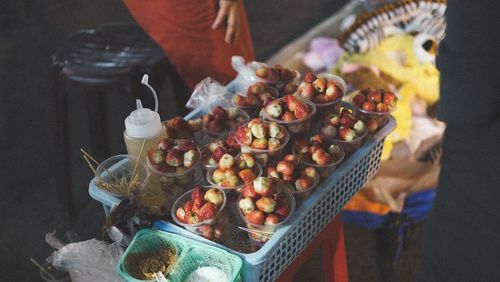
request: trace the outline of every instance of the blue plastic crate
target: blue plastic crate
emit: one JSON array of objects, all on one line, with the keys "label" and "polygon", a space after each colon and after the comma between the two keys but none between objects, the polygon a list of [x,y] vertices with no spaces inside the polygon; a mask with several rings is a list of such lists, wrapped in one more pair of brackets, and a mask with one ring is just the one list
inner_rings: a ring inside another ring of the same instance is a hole
[{"label": "blue plastic crate", "polygon": [[[168,222],[160,221],[155,223],[155,228],[182,235],[223,249],[242,257],[244,265],[242,275],[244,281],[275,281],[279,276],[300,252],[305,249],[314,238],[341,210],[348,201],[378,170],[380,163],[383,145],[385,138],[395,127],[395,120],[391,117],[386,125],[382,128],[349,157],[341,163],[331,176],[324,180],[318,188],[301,204],[287,224],[275,232],[268,242],[259,251],[249,254],[241,253],[193,234],[182,228]],[[103,204],[105,211],[119,200],[96,187],[94,178],[89,184],[89,194],[95,199]],[[195,110],[185,117],[189,119],[197,117],[203,113],[199,110]]]}]

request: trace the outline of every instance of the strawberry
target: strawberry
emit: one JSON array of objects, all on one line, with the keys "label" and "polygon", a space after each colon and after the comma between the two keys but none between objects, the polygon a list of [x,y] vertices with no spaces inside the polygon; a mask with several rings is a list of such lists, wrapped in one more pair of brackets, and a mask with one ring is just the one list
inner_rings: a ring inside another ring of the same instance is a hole
[{"label": "strawberry", "polygon": [[339,125],[340,123],[340,116],[336,114],[329,114],[325,119],[325,123],[328,123],[335,127]]},{"label": "strawberry", "polygon": [[218,162],[219,168],[223,170],[231,168],[234,164],[234,157],[231,155],[227,153],[223,155],[222,156]]},{"label": "strawberry", "polygon": [[174,149],[169,150],[167,154],[166,153],[165,161],[168,165],[176,167],[181,165],[183,163],[182,156],[183,158],[183,154],[179,150],[174,148]]},{"label": "strawberry", "polygon": [[273,225],[278,224],[280,220],[278,215],[274,213],[270,213],[272,214],[267,215],[265,220],[265,224],[268,225]]},{"label": "strawberry", "polygon": [[295,176],[294,174],[288,175],[283,174],[282,177],[283,180],[289,183],[293,183],[295,180]]},{"label": "strawberry", "polygon": [[287,206],[287,205],[282,203],[277,206],[275,211],[273,212],[282,220],[283,220],[288,216],[290,212]]},{"label": "strawberry", "polygon": [[203,126],[203,122],[201,118],[196,118],[198,119],[192,119],[187,121],[189,126],[189,130],[192,132],[196,132],[201,130]]},{"label": "strawberry", "polygon": [[281,115],[280,119],[284,121],[289,122],[295,120],[295,116],[292,112],[288,111],[286,111]]},{"label": "strawberry", "polygon": [[344,127],[341,126],[339,130],[339,136],[340,136],[342,140],[347,141],[351,141],[355,139],[356,137],[356,131],[350,128]]},{"label": "strawberry", "polygon": [[221,206],[223,204],[224,200],[224,198],[221,191],[215,188],[211,188],[206,192],[203,199],[213,204],[217,207]]},{"label": "strawberry", "polygon": [[321,134],[326,137],[332,139],[336,137],[338,133],[338,131],[336,127],[330,124],[328,124],[324,126],[320,129]]},{"label": "strawberry", "polygon": [[285,95],[294,94],[297,89],[297,85],[293,83],[288,83],[284,86],[283,91]]},{"label": "strawberry", "polygon": [[243,126],[238,128],[235,134],[235,139],[239,141],[238,142],[246,146],[250,146],[252,142],[252,134],[250,128]]},{"label": "strawberry", "polygon": [[292,162],[285,161],[281,161],[277,163],[276,170],[278,173],[282,173],[284,175],[293,175],[293,174],[295,170],[294,166]]},{"label": "strawberry", "polygon": [[255,159],[252,154],[248,153],[242,153],[239,157],[238,163],[238,167],[241,168],[251,168],[255,166]]},{"label": "strawberry", "polygon": [[165,159],[165,155],[163,151],[162,150],[158,150],[150,149],[147,154],[148,156],[149,161],[154,165],[159,165],[164,163]]},{"label": "strawberry", "polygon": [[248,221],[253,224],[258,225],[263,225],[265,221],[265,215],[262,211],[258,210],[254,210],[245,215],[245,216]]},{"label": "strawberry", "polygon": [[238,174],[239,178],[244,182],[242,183],[249,183],[253,182],[253,181],[256,177],[256,176],[251,169],[242,169]]},{"label": "strawberry", "polygon": [[316,91],[314,87],[311,83],[306,83],[302,85],[301,86],[299,89],[299,95],[304,99],[312,101],[315,97],[315,91]]},{"label": "strawberry", "polygon": [[360,136],[364,134],[367,129],[366,125],[363,121],[359,120],[358,120],[353,127],[353,128],[358,136]]},{"label": "strawberry", "polygon": [[315,179],[317,176],[318,178],[318,171],[313,167],[306,167],[304,171],[306,176],[310,178]]},{"label": "strawberry", "polygon": [[185,215],[184,219],[185,223],[190,224],[195,224],[199,222],[199,219],[197,215],[193,212],[186,212]]},{"label": "strawberry", "polygon": [[183,210],[186,212],[191,212],[193,207],[193,201],[186,201],[183,206]]},{"label": "strawberry", "polygon": [[311,136],[309,142],[311,143],[309,144],[316,145],[320,145],[324,143],[324,137],[322,135],[318,134]]},{"label": "strawberry", "polygon": [[296,160],[295,155],[291,154],[288,154],[284,156],[283,159],[283,160],[294,163]]},{"label": "strawberry", "polygon": [[246,97],[239,95],[235,95],[232,97],[232,101],[234,105],[240,106],[244,106],[246,103]]},{"label": "strawberry", "polygon": [[283,109],[277,100],[274,101],[266,105],[265,109],[266,112],[270,117],[277,118],[282,114],[283,110]]},{"label": "strawberry", "polygon": [[304,139],[299,139],[295,141],[293,145],[293,149],[298,153],[308,153],[310,150],[310,148],[308,140]]},{"label": "strawberry", "polygon": [[198,186],[194,188],[191,194],[191,199],[193,202],[197,199],[203,199],[205,193],[202,187]]},{"label": "strawberry", "polygon": [[183,223],[186,223],[185,218],[186,213],[184,209],[182,208],[178,208],[176,211],[176,216],[179,221]]},{"label": "strawberry", "polygon": [[355,121],[353,117],[349,116],[345,116],[340,118],[340,124],[342,127],[349,128],[353,128]]},{"label": "strawberry", "polygon": [[307,117],[310,113],[308,106],[302,103],[298,103],[294,112],[295,117],[298,119],[303,119]]},{"label": "strawberry", "polygon": [[376,106],[374,102],[372,101],[366,101],[362,103],[361,108],[365,111],[370,112],[374,112],[376,108]]},{"label": "strawberry", "polygon": [[257,122],[252,122],[250,128],[251,132],[253,136],[254,137],[259,139],[260,138],[264,138],[266,135],[266,131],[264,127],[264,125],[260,120]]},{"label": "strawberry", "polygon": [[275,138],[269,138],[267,144],[268,142],[267,147],[268,145],[267,149],[272,150],[274,150],[280,147],[281,145],[281,141],[280,143],[279,139]]},{"label": "strawberry", "polygon": [[322,93],[324,92],[326,88],[326,84],[325,79],[321,78],[317,78],[313,83],[313,85],[315,89],[318,93]]},{"label": "strawberry", "polygon": [[267,77],[267,73],[268,69],[266,67],[262,67],[258,69],[255,72],[256,75],[261,78],[265,78]]},{"label": "strawberry", "polygon": [[304,77],[304,81],[309,83],[313,83],[317,78],[316,75],[311,72],[308,72]]},{"label": "strawberry", "polygon": [[267,149],[268,144],[267,143],[267,139],[265,138],[261,138],[257,139],[254,139],[251,145],[252,148],[259,149]]},{"label": "strawberry", "polygon": [[274,167],[267,167],[266,170],[266,175],[269,177],[279,178],[279,175],[277,171]]},{"label": "strawberry", "polygon": [[207,202],[197,211],[196,215],[197,215],[199,220],[202,221],[203,221],[211,219],[215,217],[217,213],[217,207],[211,202]]},{"label": "strawberry", "polygon": [[203,198],[198,198],[193,201],[192,212],[196,213],[203,205],[205,202]]},{"label": "strawberry", "polygon": [[184,140],[179,140],[178,144],[180,152],[186,152],[190,150],[195,150],[196,148],[196,146],[193,140],[189,139],[182,139]]},{"label": "strawberry", "polygon": [[366,100],[366,96],[362,94],[359,93],[357,94],[352,98],[352,102],[361,109],[362,105]]},{"label": "strawberry", "polygon": [[378,103],[376,106],[376,111],[379,112],[388,112],[389,110],[388,106],[386,104],[382,103]]},{"label": "strawberry", "polygon": [[228,114],[226,110],[220,106],[218,106],[212,110],[212,114],[216,115],[220,115],[225,117],[226,120],[228,115]]},{"label": "strawberry", "polygon": [[179,116],[178,116],[171,119],[166,122],[166,126],[167,128],[171,128],[177,130],[189,130],[189,125],[186,120]]},{"label": "strawberry", "polygon": [[295,77],[295,73],[290,70],[285,68],[286,69],[283,69],[280,73],[281,79],[285,81],[288,81],[294,78]]},{"label": "strawberry", "polygon": [[170,142],[170,139],[166,138],[164,138],[159,141],[157,145],[157,149],[164,151],[166,151],[173,147],[172,146]]},{"label": "strawberry", "polygon": [[253,199],[257,199],[259,196],[256,192],[254,188],[253,184],[249,184],[249,185],[244,186],[242,190],[242,196],[244,197],[248,197]]},{"label": "strawberry", "polygon": [[284,101],[289,110],[289,111],[294,112],[296,108],[297,105],[300,104],[299,100],[294,96],[291,95],[287,95],[283,97],[283,101]]},{"label": "strawberry", "polygon": [[266,213],[270,213],[274,211],[276,206],[276,202],[270,197],[263,197],[258,200],[257,200],[255,204],[258,209]]},{"label": "strawberry", "polygon": [[253,188],[254,188],[256,193],[263,196],[271,195],[272,193],[271,186],[268,178],[264,177],[257,177],[253,182]]},{"label": "strawberry", "polygon": [[234,135],[233,134],[229,134],[226,139],[225,141],[230,148],[233,149],[240,149],[240,146],[236,140]]},{"label": "strawberry", "polygon": [[255,205],[252,198],[248,197],[245,197],[240,200],[238,204],[240,209],[243,213],[243,214],[247,214],[254,210],[255,210]]},{"label": "strawberry", "polygon": [[311,188],[314,180],[308,177],[301,177],[295,181],[295,187],[297,191],[305,190]]},{"label": "strawberry", "polygon": [[188,168],[192,167],[195,163],[197,159],[197,152],[193,149],[190,150],[184,153],[183,158],[183,163],[184,167]]},{"label": "strawberry", "polygon": [[351,111],[345,108],[343,108],[340,113],[340,118],[347,116],[352,117],[352,115]]},{"label": "strawberry", "polygon": [[240,185],[241,183],[240,179],[235,175],[232,175],[223,180],[221,184],[222,187],[234,187]]},{"label": "strawberry", "polygon": [[382,102],[385,104],[391,109],[395,107],[397,103],[397,99],[396,95],[392,92],[390,91],[386,91],[383,95],[383,97]]}]

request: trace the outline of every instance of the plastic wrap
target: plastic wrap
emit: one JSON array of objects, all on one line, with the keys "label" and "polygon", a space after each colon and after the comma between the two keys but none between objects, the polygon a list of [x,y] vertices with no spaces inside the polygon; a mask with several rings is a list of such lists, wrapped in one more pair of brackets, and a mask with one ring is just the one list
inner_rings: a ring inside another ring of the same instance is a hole
[{"label": "plastic wrap", "polygon": [[217,81],[209,77],[207,77],[196,85],[195,89],[192,94],[190,98],[186,104],[186,107],[191,109],[200,108],[203,112],[207,113],[211,112],[214,108],[218,106],[227,107],[231,106],[231,101],[232,93],[228,91],[226,87],[221,84]]},{"label": "plastic wrap", "polygon": [[122,238],[118,232],[111,232],[110,236],[116,241],[110,244],[94,239],[72,243],[65,245],[56,238],[52,232],[46,235],[46,242],[53,247],[58,248],[51,256],[48,260],[57,269],[70,272],[71,277],[73,282],[92,282],[96,281],[109,282],[117,282],[121,281],[115,270],[123,251],[119,244]]}]

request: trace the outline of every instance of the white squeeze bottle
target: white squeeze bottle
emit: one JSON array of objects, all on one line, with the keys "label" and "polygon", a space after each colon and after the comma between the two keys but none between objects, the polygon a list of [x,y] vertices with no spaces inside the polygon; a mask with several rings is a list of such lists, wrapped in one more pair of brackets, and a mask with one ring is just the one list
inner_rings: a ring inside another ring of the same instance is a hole
[{"label": "white squeeze bottle", "polygon": [[145,161],[148,149],[155,147],[159,140],[167,137],[165,128],[161,121],[160,116],[157,111],[158,109],[158,100],[157,95],[153,88],[148,83],[148,76],[146,73],[142,79],[141,83],[149,88],[153,92],[155,103],[155,109],[154,111],[150,109],[142,107],[142,103],[138,98],[136,101],[137,105],[137,109],[130,113],[130,114],[125,120],[124,140],[128,154],[138,157],[140,153],[143,142],[145,145],[140,159]]},{"label": "white squeeze bottle", "polygon": [[[136,99],[137,108],[125,120],[124,140],[128,154],[138,157],[141,154],[140,160],[145,162],[147,157],[147,153],[150,148],[156,148],[158,142],[162,139],[167,137],[166,130],[160,119],[158,112],[158,100],[157,95],[153,88],[148,83],[148,75],[144,74],[141,83],[149,88],[154,95],[155,103],[155,111],[147,108],[143,108],[140,100]],[[165,196],[161,189],[158,175],[152,174],[144,188],[143,192],[136,196],[136,200],[141,207],[146,208],[151,212],[156,213],[160,213],[161,206],[165,203]],[[141,149],[144,143],[144,147],[141,153]]]}]

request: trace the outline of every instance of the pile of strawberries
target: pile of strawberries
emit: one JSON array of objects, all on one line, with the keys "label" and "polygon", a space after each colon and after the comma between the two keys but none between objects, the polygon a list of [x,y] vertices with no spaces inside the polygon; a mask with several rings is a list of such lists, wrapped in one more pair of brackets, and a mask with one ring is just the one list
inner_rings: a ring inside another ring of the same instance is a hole
[{"label": "pile of strawberries", "polygon": [[256,118],[238,128],[235,133],[235,138],[240,145],[248,147],[255,149],[264,150],[275,150],[284,144],[288,133],[287,134],[286,129],[275,122],[264,122],[260,119]]},{"label": "pile of strawberries", "polygon": [[265,107],[265,111],[269,117],[276,119],[281,120],[288,122],[295,120],[300,120],[306,118],[311,114],[311,110],[305,101],[301,100],[294,96],[290,95],[286,95],[282,98],[274,100]]},{"label": "pile of strawberries", "polygon": [[367,125],[363,121],[358,119],[354,116],[350,110],[346,109],[342,109],[339,115],[335,113],[326,114],[323,119],[323,125],[320,129],[320,133],[325,137],[329,139],[337,139],[345,141],[352,141],[362,136],[366,133],[367,129]]},{"label": "pile of strawberries", "polygon": [[397,96],[393,92],[382,89],[378,89],[369,88],[358,91],[360,92],[352,98],[352,103],[360,109],[365,112],[370,113],[381,113],[392,112],[396,108],[397,102]]},{"label": "pile of strawberries", "polygon": [[205,189],[198,186],[192,190],[189,199],[188,199],[178,207],[175,213],[176,219],[183,224],[191,224],[189,225],[197,224],[202,222],[207,224],[199,226],[198,230],[202,236],[208,239],[218,239],[222,236],[223,228],[221,225],[214,225],[216,217],[224,202],[224,197],[223,192],[215,188],[211,188],[205,191]]},{"label": "pile of strawberries", "polygon": [[231,98],[234,105],[242,107],[261,107],[266,105],[274,99],[279,95],[278,91],[276,89],[269,86],[263,82],[257,82],[248,88],[246,96],[239,95],[235,95]]},{"label": "pile of strawberries", "polygon": [[293,147],[294,157],[298,163],[306,162],[304,163],[314,164],[322,166],[328,166],[329,164],[336,163],[339,159],[343,158],[343,151],[341,147],[336,144],[330,144],[329,146],[321,135],[313,135],[309,140],[305,139],[299,139],[294,142]]},{"label": "pile of strawberries", "polygon": [[252,155],[248,153],[242,153],[236,158],[229,154],[224,152],[223,147],[218,147],[213,154],[216,161],[218,158],[218,167],[212,172],[211,179],[213,183],[225,188],[231,188],[250,183],[256,178],[261,171],[259,166]]},{"label": "pile of strawberries", "polygon": [[[226,142],[221,140],[217,140],[208,144],[201,148],[201,160],[202,166],[207,167],[213,167],[218,166],[218,161],[215,159],[220,159],[219,155],[221,150],[222,152],[231,154],[232,156],[236,156],[239,152],[238,148],[233,148],[229,146]],[[238,143],[234,141],[236,144]]]},{"label": "pile of strawberries", "polygon": [[304,80],[299,86],[297,90],[297,94],[304,99],[312,101],[317,104],[327,103],[341,99],[344,94],[342,87],[337,81],[333,80],[329,80],[326,78],[317,77],[314,73],[309,72],[305,75]]},{"label": "pile of strawberries", "polygon": [[200,159],[199,152],[193,140],[189,139],[177,140],[166,138],[159,141],[156,149],[153,148],[148,151],[148,159],[151,165],[158,170],[167,173],[178,172],[178,173],[190,168]]},{"label": "pile of strawberries", "polygon": [[218,212],[218,210],[224,202],[224,197],[223,192],[215,188],[211,188],[206,191],[201,187],[198,186],[192,190],[190,199],[183,203],[181,207],[177,208],[176,213],[176,217],[179,222],[186,224],[197,224],[197,223],[209,221],[215,218]]},{"label": "pile of strawberries", "polygon": [[256,225],[275,225],[287,218],[290,213],[290,208],[287,196],[284,192],[278,192],[275,187],[279,185],[278,181],[281,181],[275,178],[259,177],[254,180],[252,184],[245,186],[242,191],[242,197],[238,204],[241,211],[246,220],[251,224]]},{"label": "pile of strawberries", "polygon": [[167,137],[173,139],[190,139],[194,137],[194,133],[200,131],[203,127],[203,122],[201,118],[186,121],[183,117],[178,116],[173,118],[163,122],[163,123],[166,128],[167,133]]},{"label": "pile of strawberries", "polygon": [[279,161],[276,166],[268,166],[265,171],[268,177],[278,178],[290,184],[294,185],[295,191],[301,191],[306,190],[312,188],[316,184],[319,179],[318,173],[316,169],[312,167],[308,167],[301,169],[299,169],[297,161],[293,154],[288,154],[284,156],[283,160]]},{"label": "pile of strawberries", "polygon": [[241,110],[234,107],[230,107],[225,109],[219,106],[217,106],[211,113],[204,115],[202,119],[204,128],[206,128],[209,134],[215,134],[223,132],[227,130],[232,130],[237,128],[242,121],[248,118],[248,115]]},{"label": "pile of strawberries", "polygon": [[265,80],[270,83],[287,82],[292,80],[296,78],[298,74],[294,71],[290,69],[284,67],[280,65],[274,65],[273,67],[269,67],[265,66],[258,68],[255,72],[256,76]]}]

